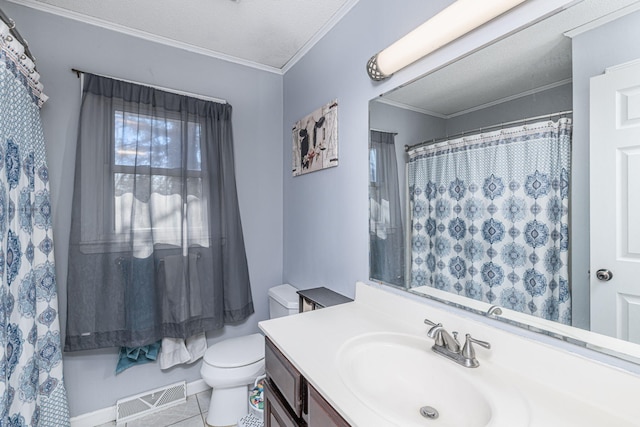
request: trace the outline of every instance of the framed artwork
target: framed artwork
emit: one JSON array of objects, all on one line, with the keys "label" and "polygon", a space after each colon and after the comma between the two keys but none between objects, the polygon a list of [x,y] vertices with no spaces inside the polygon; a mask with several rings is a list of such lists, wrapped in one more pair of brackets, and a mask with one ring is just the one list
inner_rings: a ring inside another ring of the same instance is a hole
[{"label": "framed artwork", "polygon": [[334,100],[294,123],[292,131],[293,143],[292,169],[294,177],[296,176],[338,165],[338,144],[337,129],[338,105],[337,100]]}]

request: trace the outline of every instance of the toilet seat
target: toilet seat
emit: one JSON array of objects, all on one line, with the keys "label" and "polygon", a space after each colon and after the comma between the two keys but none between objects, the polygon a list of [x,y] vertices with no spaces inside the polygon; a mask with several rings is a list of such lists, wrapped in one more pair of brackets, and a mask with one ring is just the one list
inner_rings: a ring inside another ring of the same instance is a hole
[{"label": "toilet seat", "polygon": [[265,358],[265,343],[263,334],[256,333],[250,335],[227,339],[213,345],[208,348],[203,358],[205,363],[209,365],[221,368],[234,368],[253,364]]}]

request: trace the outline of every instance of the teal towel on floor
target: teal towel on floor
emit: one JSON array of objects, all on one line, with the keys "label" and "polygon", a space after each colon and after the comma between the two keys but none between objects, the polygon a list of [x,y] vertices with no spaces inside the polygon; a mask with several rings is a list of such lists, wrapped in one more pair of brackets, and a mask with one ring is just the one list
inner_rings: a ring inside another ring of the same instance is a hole
[{"label": "teal towel on floor", "polygon": [[119,354],[119,358],[116,369],[116,374],[117,374],[132,366],[148,363],[156,360],[161,346],[161,341],[149,345],[138,347],[121,347]]}]

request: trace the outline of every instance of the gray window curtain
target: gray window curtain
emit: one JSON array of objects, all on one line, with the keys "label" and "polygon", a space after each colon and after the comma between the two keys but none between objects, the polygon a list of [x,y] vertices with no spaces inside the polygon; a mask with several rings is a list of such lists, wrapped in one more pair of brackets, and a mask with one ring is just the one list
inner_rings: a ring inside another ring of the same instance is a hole
[{"label": "gray window curtain", "polygon": [[119,346],[136,347],[150,344],[165,337],[184,338],[245,319],[254,312],[236,190],[230,105],[206,101],[85,73],[77,152],[69,255],[68,290],[68,315],[65,350],[70,351]]},{"label": "gray window curtain", "polygon": [[369,188],[370,210],[370,278],[399,286],[404,286],[404,239],[397,160],[395,149],[395,134],[377,131],[371,131],[370,160],[370,183]]}]

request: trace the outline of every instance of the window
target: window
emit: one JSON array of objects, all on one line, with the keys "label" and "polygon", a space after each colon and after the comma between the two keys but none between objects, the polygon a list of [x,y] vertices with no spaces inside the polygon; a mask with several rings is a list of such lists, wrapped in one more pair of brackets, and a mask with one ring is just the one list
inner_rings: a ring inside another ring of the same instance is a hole
[{"label": "window", "polygon": [[113,130],[105,134],[99,145],[104,144],[104,150],[82,152],[83,162],[94,166],[86,168],[81,184],[83,188],[81,236],[80,248],[85,253],[113,252],[130,249],[149,252],[154,244],[178,246],[198,245],[204,247],[209,247],[208,181],[203,178],[203,170],[201,139],[202,126],[197,117],[181,118],[179,114],[166,113],[161,117],[127,108],[125,103],[119,103],[112,108],[108,125]]},{"label": "window", "polygon": [[371,147],[369,151],[369,177],[370,185],[374,185],[378,182],[377,175],[377,151],[375,148]]},{"label": "window", "polygon": [[132,239],[144,244],[150,237],[154,243],[181,245],[183,241],[208,246],[208,227],[207,208],[204,198],[200,138],[200,125],[192,121],[183,122],[177,118],[159,118],[138,113],[116,110],[114,114],[114,147],[110,172],[113,188],[114,234],[125,241]]}]

